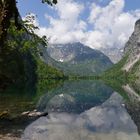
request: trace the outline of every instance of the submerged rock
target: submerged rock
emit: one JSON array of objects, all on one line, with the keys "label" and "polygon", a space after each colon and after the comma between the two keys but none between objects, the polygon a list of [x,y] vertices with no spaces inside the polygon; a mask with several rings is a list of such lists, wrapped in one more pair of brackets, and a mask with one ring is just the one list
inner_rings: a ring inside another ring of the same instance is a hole
[{"label": "submerged rock", "polygon": [[36,110],[32,110],[34,111],[27,111],[20,114],[23,116],[34,117],[38,117],[47,116],[49,114],[46,112],[40,112]]}]

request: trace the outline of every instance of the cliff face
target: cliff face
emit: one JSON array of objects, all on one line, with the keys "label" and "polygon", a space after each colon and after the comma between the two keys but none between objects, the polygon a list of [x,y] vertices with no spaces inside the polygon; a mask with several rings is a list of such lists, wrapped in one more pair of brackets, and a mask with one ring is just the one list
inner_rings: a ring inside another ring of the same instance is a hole
[{"label": "cliff face", "polygon": [[130,37],[124,48],[124,53],[122,59],[110,69],[104,73],[104,76],[108,76],[108,77],[112,76],[118,78],[119,80],[123,80],[126,81],[123,79],[126,79],[126,75],[130,78],[129,80],[135,79],[136,78],[137,80],[135,82],[136,85],[140,84],[140,20],[138,20],[135,24],[134,31]]},{"label": "cliff face", "polygon": [[124,50],[125,53],[132,51],[135,49],[136,49],[140,48],[140,20],[138,20],[135,25],[134,30],[134,31],[126,44]]},{"label": "cliff face", "polygon": [[122,70],[128,72],[130,76],[131,75],[133,77],[137,77],[136,81],[133,84],[138,87],[140,84],[140,20],[138,20],[135,25],[134,31],[126,44],[124,50],[124,57],[125,55],[127,59],[126,59],[125,63],[122,68]]},{"label": "cliff face", "polygon": [[123,65],[123,70],[127,71],[127,72],[132,70],[135,65],[140,59],[140,20],[138,20],[135,25],[135,27],[134,31],[126,44],[124,50],[125,55],[128,55],[127,61],[126,62],[124,66]]},{"label": "cliff face", "polygon": [[111,61],[115,64],[119,62],[122,58],[123,54],[123,49],[122,48],[118,48],[115,46],[116,47],[108,48],[102,48],[99,50],[105,54],[105,55],[109,57]]}]

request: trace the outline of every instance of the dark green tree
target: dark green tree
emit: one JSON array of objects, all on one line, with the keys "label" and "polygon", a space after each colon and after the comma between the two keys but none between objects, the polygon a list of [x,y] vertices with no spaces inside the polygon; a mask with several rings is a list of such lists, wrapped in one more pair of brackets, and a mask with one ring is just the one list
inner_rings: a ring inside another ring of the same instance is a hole
[{"label": "dark green tree", "polygon": [[[13,19],[14,17],[15,25],[17,28],[17,29],[21,29],[21,23],[20,25],[18,18],[19,20],[19,14],[18,10],[16,6],[16,0],[0,0],[0,50],[4,45],[4,40],[6,40],[7,32],[8,29],[10,25],[10,21],[12,17]],[[42,0],[42,3],[46,3],[52,6],[52,5],[57,3],[57,0]]]}]

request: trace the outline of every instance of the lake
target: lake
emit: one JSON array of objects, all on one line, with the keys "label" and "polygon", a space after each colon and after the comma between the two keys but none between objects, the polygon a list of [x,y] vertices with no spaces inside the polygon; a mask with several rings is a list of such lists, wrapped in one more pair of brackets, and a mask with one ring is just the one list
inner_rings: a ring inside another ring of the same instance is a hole
[{"label": "lake", "polygon": [[[138,90],[131,85],[123,85],[119,88],[113,88],[107,85],[101,81],[83,80],[71,81],[66,81],[58,85],[53,88],[47,88],[41,92],[33,91],[35,90],[25,91],[13,92],[0,93],[0,139],[4,139],[4,136],[10,136],[14,136],[22,140],[88,140],[140,140],[140,98]],[[36,118],[23,115],[28,111],[32,111],[36,110],[39,112],[48,112],[49,115]]]}]

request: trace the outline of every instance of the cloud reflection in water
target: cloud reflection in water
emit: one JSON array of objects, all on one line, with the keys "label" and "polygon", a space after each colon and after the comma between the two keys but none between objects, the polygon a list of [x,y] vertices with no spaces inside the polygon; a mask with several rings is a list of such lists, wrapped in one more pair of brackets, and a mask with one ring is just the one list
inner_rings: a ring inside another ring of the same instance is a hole
[{"label": "cloud reflection in water", "polygon": [[79,115],[78,114],[58,113],[52,113],[47,117],[43,117],[39,119],[27,127],[24,132],[22,139],[25,140],[139,140],[140,138],[137,133],[137,129],[131,118],[125,109],[122,105],[123,101],[122,102],[122,98],[119,94],[115,93],[109,98],[109,99],[100,106],[94,107],[84,112]]}]

